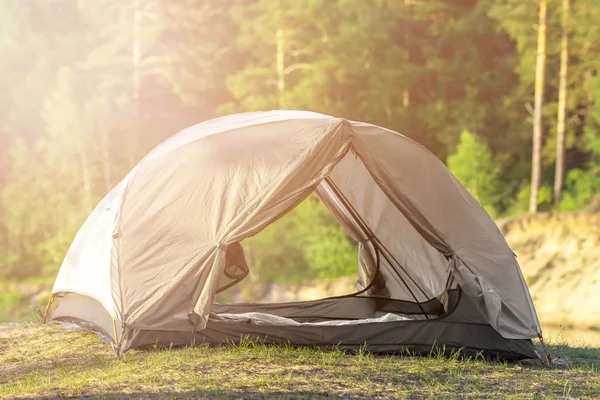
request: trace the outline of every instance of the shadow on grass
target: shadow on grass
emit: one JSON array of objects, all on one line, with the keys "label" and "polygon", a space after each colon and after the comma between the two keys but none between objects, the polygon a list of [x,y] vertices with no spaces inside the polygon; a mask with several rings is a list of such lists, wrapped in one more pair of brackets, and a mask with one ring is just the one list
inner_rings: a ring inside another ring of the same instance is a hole
[{"label": "shadow on grass", "polygon": [[[568,368],[588,368],[593,370],[600,371],[600,347],[595,346],[581,345],[577,346],[564,343],[552,343],[547,345],[545,350],[538,341],[535,345],[537,351],[540,355],[544,355],[546,350],[549,356],[552,361],[551,368],[563,369]],[[524,364],[528,364],[527,360]]]},{"label": "shadow on grass", "polygon": [[[118,392],[101,394],[87,395],[83,393],[73,397],[65,396],[43,396],[44,399],[112,399],[168,399],[172,398],[197,399],[242,399],[246,400],[263,399],[342,399],[362,399],[371,398],[368,396],[339,396],[332,393],[312,391],[292,391],[288,392],[280,391],[238,391],[216,390],[203,390],[199,389],[194,391],[152,392],[136,392],[132,393]],[[39,399],[43,397],[21,397],[18,399]]]}]

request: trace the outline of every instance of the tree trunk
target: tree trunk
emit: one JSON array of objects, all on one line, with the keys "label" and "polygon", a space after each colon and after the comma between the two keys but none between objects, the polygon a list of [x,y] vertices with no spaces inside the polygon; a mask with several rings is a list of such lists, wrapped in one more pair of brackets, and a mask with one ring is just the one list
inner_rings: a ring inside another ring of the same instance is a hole
[{"label": "tree trunk", "polygon": [[133,18],[133,30],[132,53],[132,96],[135,101],[139,98],[140,82],[140,70],[139,72],[141,57],[140,28],[141,22],[141,16],[140,1],[138,0],[134,3]]},{"label": "tree trunk", "polygon": [[109,133],[106,128],[101,128],[102,130],[100,134],[101,136],[102,157],[103,171],[103,177],[104,181],[105,189],[107,193],[112,189],[111,164],[110,153],[110,148]]},{"label": "tree trunk", "polygon": [[82,196],[83,196],[82,201],[87,213],[91,212],[93,208],[92,189],[91,177],[90,168],[90,164],[86,153],[84,144],[82,143],[83,139],[79,138],[81,139],[76,140],[76,144],[77,152],[79,157],[82,188],[83,193]]},{"label": "tree trunk", "polygon": [[[405,22],[405,27],[403,28],[404,42],[405,47],[404,54],[404,58],[405,66],[408,66],[410,62],[410,48],[408,44],[409,40],[410,31],[408,26]],[[404,83],[403,85],[402,100],[402,104],[404,108],[408,108],[410,105],[410,93],[408,89],[408,80],[405,73],[403,76]],[[413,0],[404,0],[405,11],[408,19],[410,20],[411,16],[411,7]]]},{"label": "tree trunk", "polygon": [[558,110],[557,127],[556,162],[553,200],[555,209],[558,209],[562,195],[565,170],[565,138],[566,128],[565,124],[566,110],[567,86],[568,50],[569,1],[570,0],[562,0],[562,27],[560,69],[559,98]]},{"label": "tree trunk", "polygon": [[130,168],[138,162],[137,157],[137,150],[139,145],[140,127],[140,121],[141,117],[139,96],[140,98],[141,74],[140,68],[141,66],[141,46],[140,31],[142,18],[141,5],[140,0],[134,1],[133,18],[132,47],[132,91],[131,93],[135,116],[132,136],[128,142],[128,155]]},{"label": "tree trunk", "polygon": [[284,107],[283,94],[285,90],[285,60],[283,31],[277,28],[276,35],[276,59],[277,81],[277,88],[278,108],[283,109]]},{"label": "tree trunk", "polygon": [[586,90],[586,96],[585,117],[585,121],[586,125],[591,124],[593,119],[592,114],[594,106],[594,96],[592,83],[593,77],[593,73],[592,69],[588,68],[584,73],[584,86]]},{"label": "tree trunk", "polygon": [[546,30],[547,8],[547,0],[539,0],[539,21],[538,32],[537,55],[535,78],[535,98],[533,140],[532,169],[531,184],[531,194],[529,208],[530,213],[535,213],[538,209],[538,196],[541,183],[542,144],[543,134],[542,118],[545,64],[546,54]]}]

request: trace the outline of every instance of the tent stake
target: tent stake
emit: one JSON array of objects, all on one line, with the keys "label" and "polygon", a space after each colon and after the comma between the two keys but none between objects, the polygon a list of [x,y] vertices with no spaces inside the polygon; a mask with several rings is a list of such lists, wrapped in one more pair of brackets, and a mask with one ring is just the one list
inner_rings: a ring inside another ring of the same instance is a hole
[{"label": "tent stake", "polygon": [[539,335],[539,337],[545,356],[546,363],[549,368],[551,365],[551,360],[548,350],[547,352],[547,347],[545,343],[542,335]]}]

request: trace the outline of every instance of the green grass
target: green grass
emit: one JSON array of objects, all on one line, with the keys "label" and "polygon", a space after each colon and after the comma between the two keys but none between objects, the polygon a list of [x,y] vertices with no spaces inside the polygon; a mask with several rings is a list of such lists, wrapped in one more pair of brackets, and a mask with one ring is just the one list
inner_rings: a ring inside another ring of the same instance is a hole
[{"label": "green grass", "polygon": [[572,348],[561,345],[549,347],[553,355],[564,361],[551,368],[536,365],[489,362],[481,359],[465,359],[457,356],[445,357],[434,354],[428,357],[375,356],[363,351],[353,355],[337,350],[323,350],[285,346],[268,346],[248,341],[235,345],[129,352],[117,359],[110,347],[90,333],[67,331],[59,327],[34,324],[14,324],[0,328],[0,398],[85,396],[107,398],[167,398],[408,398],[412,399],[481,398],[600,398],[600,349],[586,348]]}]

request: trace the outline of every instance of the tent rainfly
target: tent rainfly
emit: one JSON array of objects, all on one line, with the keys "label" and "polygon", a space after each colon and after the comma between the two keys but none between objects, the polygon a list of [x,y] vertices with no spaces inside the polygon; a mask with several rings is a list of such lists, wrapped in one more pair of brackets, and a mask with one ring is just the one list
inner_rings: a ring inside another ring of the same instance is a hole
[{"label": "tent rainfly", "polygon": [[[94,331],[121,354],[129,349],[202,343],[238,342],[243,335],[269,342],[351,349],[366,345],[372,352],[428,352],[434,347],[484,353],[508,359],[538,358],[531,339],[542,336],[537,314],[516,258],[490,216],[438,159],[421,145],[395,132],[370,124],[304,111],[276,111],[238,114],[210,120],[183,130],[157,146],[97,205],[76,236],[59,271],[45,317],[66,325]],[[276,304],[215,304],[215,293],[240,281],[248,271],[240,241],[256,234],[295,207],[315,191],[350,236],[358,243],[357,294],[313,301]]]}]

